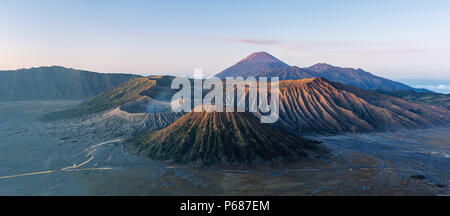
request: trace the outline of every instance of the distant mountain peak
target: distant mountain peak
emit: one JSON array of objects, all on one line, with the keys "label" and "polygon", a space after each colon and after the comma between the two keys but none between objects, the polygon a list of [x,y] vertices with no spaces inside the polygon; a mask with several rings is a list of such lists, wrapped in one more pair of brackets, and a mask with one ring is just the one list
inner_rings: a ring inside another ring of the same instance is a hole
[{"label": "distant mountain peak", "polygon": [[304,68],[315,72],[321,72],[331,70],[352,70],[356,71],[365,72],[363,69],[359,68],[344,67],[340,67],[324,63],[318,63],[314,65],[307,68]]},{"label": "distant mountain peak", "polygon": [[285,64],[285,63],[268,53],[266,52],[255,52],[238,62],[241,63],[280,63]]},{"label": "distant mountain peak", "polygon": [[314,65],[307,68],[308,69],[316,72],[320,72],[332,69],[342,69],[342,68],[328,64],[324,63],[318,63]]},{"label": "distant mountain peak", "polygon": [[253,74],[264,71],[278,69],[287,68],[291,67],[289,65],[283,62],[270,54],[266,52],[255,52],[241,60],[237,63],[218,74],[216,76],[221,78],[230,77],[235,77],[239,76],[246,77],[253,76]]},{"label": "distant mountain peak", "polygon": [[319,63],[306,68],[301,68],[294,66],[290,66],[266,52],[255,52],[215,76],[220,78],[233,77],[279,77],[280,80],[286,80],[301,79],[317,77],[323,77],[330,81],[343,83],[365,89],[374,90],[394,91],[397,90],[415,90],[415,89],[404,84],[376,76],[359,68],[339,67],[324,63]]}]

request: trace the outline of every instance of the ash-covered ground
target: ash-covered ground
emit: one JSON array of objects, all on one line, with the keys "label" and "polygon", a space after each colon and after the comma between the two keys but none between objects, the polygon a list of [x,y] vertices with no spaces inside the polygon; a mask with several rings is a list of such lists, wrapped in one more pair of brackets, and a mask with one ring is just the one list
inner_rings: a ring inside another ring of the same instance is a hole
[{"label": "ash-covered ground", "polygon": [[107,133],[101,127],[92,129],[79,122],[66,122],[46,123],[36,120],[44,113],[76,106],[80,101],[29,102],[0,102],[0,195],[450,195],[450,129],[446,128],[366,134],[350,134],[335,136],[308,137],[323,142],[331,151],[332,155],[329,159],[304,161],[287,164],[273,163],[262,165],[251,165],[232,166],[220,165],[205,167],[198,167],[190,165],[173,165],[152,161],[129,154],[124,150],[124,141],[128,133]]}]

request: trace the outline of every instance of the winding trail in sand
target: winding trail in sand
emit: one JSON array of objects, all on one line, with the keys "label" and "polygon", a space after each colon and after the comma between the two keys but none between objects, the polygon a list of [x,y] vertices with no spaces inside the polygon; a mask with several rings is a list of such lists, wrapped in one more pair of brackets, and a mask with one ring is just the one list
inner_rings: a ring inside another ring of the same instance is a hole
[{"label": "winding trail in sand", "polygon": [[112,140],[104,142],[91,146],[84,150],[88,152],[85,157],[90,157],[89,159],[81,163],[72,165],[73,166],[66,167],[59,169],[43,171],[33,172],[20,174],[5,176],[0,176],[0,179],[7,179],[25,176],[39,175],[46,174],[63,171],[66,172],[80,171],[97,170],[109,170],[113,169],[109,167],[97,168],[80,168],[86,165],[94,159],[93,153],[100,147],[106,145],[123,141],[125,139],[114,139],[116,140]]}]

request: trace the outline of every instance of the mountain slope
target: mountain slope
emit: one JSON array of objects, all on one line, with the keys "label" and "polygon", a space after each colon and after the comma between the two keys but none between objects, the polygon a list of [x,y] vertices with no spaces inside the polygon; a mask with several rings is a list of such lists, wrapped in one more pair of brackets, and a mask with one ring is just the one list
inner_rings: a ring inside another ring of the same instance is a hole
[{"label": "mountain slope", "polygon": [[335,67],[330,65],[322,64],[318,64],[311,67],[305,68],[300,68],[295,66],[287,68],[265,71],[254,74],[252,75],[256,77],[279,77],[280,80],[290,80],[305,79],[317,77],[325,78],[331,81],[338,82],[369,90],[382,90],[386,91],[409,90],[420,91],[404,84],[376,76],[368,72],[363,71],[362,69],[344,68]]},{"label": "mountain slope", "polygon": [[56,66],[50,67],[43,67],[10,71],[0,71],[0,101],[35,100],[39,100],[84,99],[93,96],[117,86],[139,76],[126,74],[106,74],[72,69]]},{"label": "mountain slope", "polygon": [[252,74],[252,76],[259,77],[279,77],[280,80],[290,80],[305,79],[317,77],[317,74],[311,71],[306,70],[298,67],[297,66],[294,66],[286,68],[271,70],[261,71],[257,73]]},{"label": "mountain slope", "polygon": [[280,82],[280,121],[276,124],[283,128],[302,133],[333,133],[356,132],[371,132],[402,128],[423,128],[435,126],[448,125],[450,118],[450,111],[444,108],[411,102],[370,91],[343,84],[332,82],[322,78],[314,78],[305,80],[283,81]]},{"label": "mountain slope", "polygon": [[290,66],[269,54],[265,52],[257,52],[248,56],[237,63],[218,74],[216,76],[220,78],[233,77],[240,76],[244,77],[253,76],[255,73],[263,71],[276,69],[287,68]]},{"label": "mountain slope", "polygon": [[117,87],[90,98],[84,101],[78,106],[72,109],[55,112],[44,115],[40,120],[49,121],[81,117],[87,115],[101,112],[118,108],[124,112],[133,113],[155,113],[171,111],[171,107],[170,102],[172,95],[179,90],[171,89],[171,82],[174,77],[170,76],[151,76],[149,77],[145,77],[135,78]]},{"label": "mountain slope", "polygon": [[216,75],[216,76],[220,78],[241,76],[245,78],[252,76],[255,77],[279,77],[280,80],[291,80],[304,79],[316,77],[322,77],[332,81],[355,86],[364,89],[390,91],[402,90],[423,91],[423,90],[413,88],[407,85],[380,77],[374,75],[361,69],[345,68],[341,68],[326,64],[318,64],[305,68],[300,68],[296,66],[291,67],[267,53],[262,52],[258,53],[254,53],[240,61],[236,64]]},{"label": "mountain slope", "polygon": [[336,67],[331,65],[325,64],[317,64],[312,66],[304,69],[316,73],[315,77],[322,77],[327,79],[331,81],[338,82],[358,87],[364,89],[374,90],[378,89],[387,91],[404,90],[415,90],[415,89],[407,85],[387,79],[380,77],[374,75],[361,69],[346,68]]},{"label": "mountain slope", "polygon": [[47,114],[42,117],[42,120],[47,121],[80,117],[86,115],[100,112],[104,111],[124,105],[130,102],[138,100],[144,97],[141,93],[145,90],[150,88],[156,85],[156,81],[148,78],[135,78],[115,88],[102,93],[94,97],[88,99],[83,102],[78,106],[74,108],[67,110],[51,113]]},{"label": "mountain slope", "polygon": [[450,110],[450,94],[445,94],[430,92],[419,92],[407,90],[402,90],[398,91],[380,91],[381,93],[400,98],[405,100],[419,103],[423,103],[436,106],[441,106],[446,108]]},{"label": "mountain slope", "polygon": [[[280,120],[275,124],[281,128],[296,133],[314,133],[335,134],[349,132],[368,132],[381,131],[400,128],[424,128],[445,125],[450,119],[449,110],[441,107],[408,101],[372,91],[364,90],[348,85],[332,82],[322,78],[313,78],[302,80],[290,80],[280,81]],[[134,79],[125,84],[87,100],[74,109],[48,114],[43,117],[44,120],[52,120],[72,118],[105,111],[115,109],[131,114],[155,114],[155,118],[159,118],[159,113],[170,112],[170,99],[177,90],[169,88],[173,77],[163,76],[161,77],[150,77]],[[173,122],[164,120],[164,125]],[[175,116],[171,119],[177,118],[183,114]]]},{"label": "mountain slope", "polygon": [[176,162],[187,163],[191,162],[195,163],[212,164],[220,161],[227,162],[250,163],[254,161],[268,161],[274,159],[282,159],[286,160],[315,155],[315,151],[319,149],[317,142],[303,139],[280,131],[266,124],[260,123],[260,120],[250,113],[206,112],[205,110],[202,112],[190,112],[185,115],[168,127],[159,131],[144,133],[129,140],[129,148],[133,152],[145,155],[153,159]]}]

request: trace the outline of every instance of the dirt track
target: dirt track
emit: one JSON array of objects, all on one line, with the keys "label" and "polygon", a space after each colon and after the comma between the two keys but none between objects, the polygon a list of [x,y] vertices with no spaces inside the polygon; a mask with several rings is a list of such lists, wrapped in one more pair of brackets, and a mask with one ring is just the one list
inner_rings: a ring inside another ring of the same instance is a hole
[{"label": "dirt track", "polygon": [[71,134],[63,133],[61,128],[35,121],[36,117],[50,108],[54,109],[73,106],[75,102],[16,102],[0,104],[0,195],[424,195],[449,194],[450,140],[450,129],[393,132],[380,134],[366,134],[324,137],[313,137],[321,140],[333,150],[334,157],[325,161],[311,161],[288,164],[277,164],[258,166],[230,166],[198,167],[174,165],[168,165],[139,158],[125,152],[119,137],[103,137],[99,134]]}]

